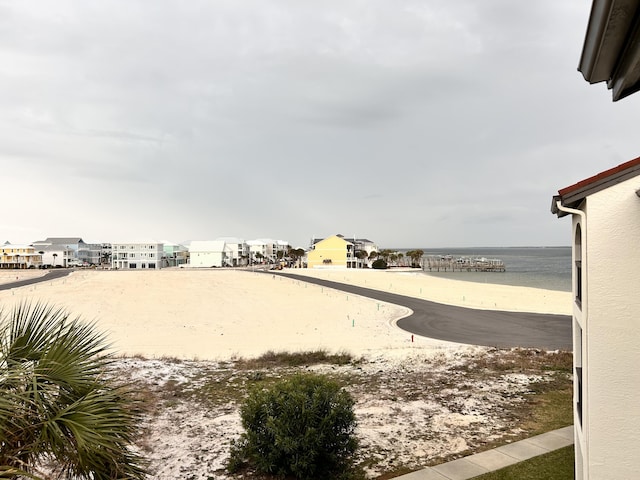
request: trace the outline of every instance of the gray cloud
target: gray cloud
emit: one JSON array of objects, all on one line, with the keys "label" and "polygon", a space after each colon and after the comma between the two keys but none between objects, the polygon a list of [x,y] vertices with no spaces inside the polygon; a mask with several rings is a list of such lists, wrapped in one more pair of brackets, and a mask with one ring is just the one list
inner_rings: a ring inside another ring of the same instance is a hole
[{"label": "gray cloud", "polygon": [[5,187],[0,194],[2,204],[21,205],[21,220],[0,225],[0,238],[29,242],[41,237],[79,235],[94,241],[129,238],[204,239],[225,236],[282,238],[303,247],[311,237],[340,233],[367,236],[383,246],[550,245],[569,244],[569,226],[549,213],[550,198],[556,190],[637,156],[635,122],[638,99],[632,97],[614,106],[604,85],[589,86],[576,71],[589,10],[581,1],[515,3],[504,0],[449,2],[443,0],[390,2],[327,1],[319,5],[290,0],[161,2],[38,1],[0,4],[0,166]]}]

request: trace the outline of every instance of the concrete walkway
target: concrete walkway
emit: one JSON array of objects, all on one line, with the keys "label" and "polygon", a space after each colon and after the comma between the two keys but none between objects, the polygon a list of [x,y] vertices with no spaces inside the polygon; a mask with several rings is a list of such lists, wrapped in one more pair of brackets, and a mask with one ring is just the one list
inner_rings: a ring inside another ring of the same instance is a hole
[{"label": "concrete walkway", "polygon": [[467,480],[486,473],[504,468],[508,466],[573,444],[573,426],[568,426],[557,430],[539,435],[490,450],[432,467],[430,467],[397,477],[396,480]]}]

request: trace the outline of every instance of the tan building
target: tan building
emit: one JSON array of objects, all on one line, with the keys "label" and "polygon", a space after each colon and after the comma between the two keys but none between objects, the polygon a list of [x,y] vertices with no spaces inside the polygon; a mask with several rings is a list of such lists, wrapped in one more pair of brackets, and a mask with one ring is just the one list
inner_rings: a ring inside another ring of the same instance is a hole
[{"label": "tan building", "polygon": [[28,245],[12,245],[7,242],[0,247],[0,268],[5,269],[16,269],[39,268],[42,264],[42,255],[36,251],[34,246]]}]

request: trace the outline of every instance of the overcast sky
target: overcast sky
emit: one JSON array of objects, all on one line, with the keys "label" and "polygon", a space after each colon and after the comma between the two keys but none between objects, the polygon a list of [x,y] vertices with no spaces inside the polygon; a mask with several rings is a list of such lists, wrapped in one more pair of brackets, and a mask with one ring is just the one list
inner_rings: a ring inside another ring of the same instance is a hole
[{"label": "overcast sky", "polygon": [[640,93],[613,104],[605,84],[589,85],[577,70],[590,9],[591,0],[399,0],[200,0],[55,0],[0,1],[0,219],[0,242],[28,243],[52,236],[78,236],[89,242],[140,240],[209,240],[223,236],[282,239],[297,247],[307,247],[310,239],[339,233],[369,238],[382,247],[544,246],[570,244],[570,221],[550,214],[551,198],[559,189],[638,156]]}]

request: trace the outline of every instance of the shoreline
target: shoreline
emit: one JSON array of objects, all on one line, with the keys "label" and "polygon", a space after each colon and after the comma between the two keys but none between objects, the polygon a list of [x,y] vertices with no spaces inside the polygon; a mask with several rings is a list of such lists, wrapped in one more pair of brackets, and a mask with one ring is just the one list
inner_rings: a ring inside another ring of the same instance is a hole
[{"label": "shoreline", "polygon": [[[526,283],[522,282],[522,278],[526,278],[528,274],[521,272],[513,272],[509,271],[505,272],[438,272],[422,271],[422,274],[447,280],[454,280],[464,282],[490,284],[540,289],[569,293],[571,292],[571,278],[567,279],[568,284],[562,283],[555,277],[537,277],[534,281],[530,281]],[[555,285],[555,287],[549,287],[549,283]]]}]

